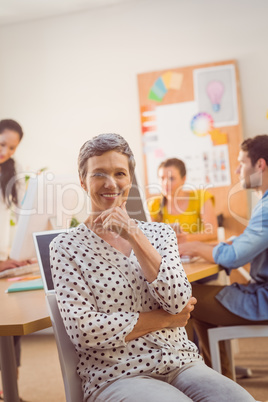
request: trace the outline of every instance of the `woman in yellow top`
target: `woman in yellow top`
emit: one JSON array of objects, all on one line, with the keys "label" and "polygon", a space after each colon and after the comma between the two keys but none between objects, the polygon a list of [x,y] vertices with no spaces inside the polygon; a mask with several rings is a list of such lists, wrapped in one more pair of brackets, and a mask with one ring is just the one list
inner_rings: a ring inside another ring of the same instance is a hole
[{"label": "woman in yellow top", "polygon": [[171,158],[162,162],[158,169],[158,175],[161,183],[162,191],[162,195],[149,199],[148,204],[149,212],[153,221],[167,223],[172,225],[177,234],[178,243],[189,241],[197,241],[195,240],[208,241],[217,238],[217,219],[214,208],[214,197],[206,190],[187,190],[183,188],[186,178],[186,170],[184,162],[176,158]]}]

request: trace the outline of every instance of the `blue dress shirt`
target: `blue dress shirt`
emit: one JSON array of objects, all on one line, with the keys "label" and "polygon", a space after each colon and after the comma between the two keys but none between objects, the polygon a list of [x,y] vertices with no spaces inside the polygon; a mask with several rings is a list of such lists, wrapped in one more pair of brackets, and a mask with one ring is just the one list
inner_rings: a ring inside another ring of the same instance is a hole
[{"label": "blue dress shirt", "polygon": [[253,210],[252,216],[246,229],[242,234],[234,239],[232,244],[221,243],[213,249],[213,255],[215,262],[223,266],[228,274],[233,269],[250,262],[251,264],[250,272],[253,282],[247,285],[242,285],[237,283],[224,287],[215,298],[226,308],[233,313],[248,320],[257,321],[268,320],[268,189]]}]

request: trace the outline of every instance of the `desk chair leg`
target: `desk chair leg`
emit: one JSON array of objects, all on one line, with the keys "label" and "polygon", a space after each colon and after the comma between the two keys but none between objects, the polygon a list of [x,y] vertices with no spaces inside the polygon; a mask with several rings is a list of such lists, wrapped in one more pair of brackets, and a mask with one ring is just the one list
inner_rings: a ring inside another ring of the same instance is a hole
[{"label": "desk chair leg", "polygon": [[224,343],[225,343],[225,347],[227,355],[228,355],[229,363],[231,370],[232,378],[235,382],[236,380],[236,370],[234,364],[234,356],[232,344],[232,340],[225,340]]},{"label": "desk chair leg", "polygon": [[0,360],[2,380],[4,399],[5,402],[21,402],[18,394],[17,375],[17,369],[15,356],[13,336],[0,336]]},{"label": "desk chair leg", "polygon": [[[244,378],[248,378],[252,377],[252,372],[250,368],[237,366],[234,365],[234,356],[232,348],[232,340],[225,340],[225,346],[231,367],[231,371],[233,380],[236,381],[236,376],[238,376]],[[221,361],[220,356],[219,341],[213,338],[209,341],[211,342],[212,362],[212,367],[217,371],[221,373]]]},{"label": "desk chair leg", "polygon": [[[245,378],[249,378],[252,376],[252,372],[250,368],[237,366],[234,365],[234,359],[232,347],[232,340],[227,340],[223,342],[225,342],[225,346],[228,357],[231,367],[231,371],[233,380],[236,381],[236,376],[242,377]],[[219,342],[217,341],[212,343],[212,347],[214,351],[213,355],[215,356],[214,360],[213,361],[215,370],[221,373],[220,355],[219,348]]]},{"label": "desk chair leg", "polygon": [[220,356],[219,345],[218,340],[214,337],[210,336],[210,332],[209,334],[210,350],[212,368],[218,372],[221,373],[221,363]]},{"label": "desk chair leg", "polygon": [[235,372],[236,376],[238,376],[244,378],[248,378],[252,377],[252,372],[250,368],[245,367],[235,366]]}]

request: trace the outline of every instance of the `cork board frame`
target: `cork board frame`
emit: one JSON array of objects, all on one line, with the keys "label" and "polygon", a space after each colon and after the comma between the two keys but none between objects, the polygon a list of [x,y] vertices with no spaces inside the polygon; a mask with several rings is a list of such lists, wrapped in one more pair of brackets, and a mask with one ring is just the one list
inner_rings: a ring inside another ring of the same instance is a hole
[{"label": "cork board frame", "polygon": [[[240,234],[247,224],[248,212],[247,193],[240,187],[238,178],[235,172],[237,167],[237,159],[240,144],[243,140],[241,118],[241,110],[240,87],[238,68],[235,60],[224,61],[199,65],[169,69],[139,74],[137,78],[138,83],[141,131],[143,147],[144,168],[146,197],[151,197],[150,188],[152,184],[152,169],[156,171],[156,163],[168,157],[175,157],[183,159],[180,153],[181,143],[179,133],[176,139],[177,143],[173,146],[169,145],[168,152],[166,148],[170,142],[168,136],[162,133],[162,138],[154,152],[149,159],[150,144],[147,139],[157,137],[159,133],[154,114],[155,110],[159,110],[163,106],[189,105],[197,103],[196,72],[224,71],[230,68],[234,70],[234,79],[233,88],[236,104],[234,116],[229,119],[225,115],[222,119],[218,118],[221,114],[213,109],[209,110],[196,109],[197,117],[203,113],[207,114],[212,117],[213,122],[210,128],[210,139],[216,139],[216,145],[221,145],[222,138],[228,153],[228,169],[229,175],[225,182],[220,183],[216,186],[212,184],[208,190],[215,196],[216,213],[224,215],[224,225],[227,236]],[[209,109],[210,97],[200,89],[199,103]],[[231,103],[231,97],[226,98],[225,107],[222,108],[222,117]],[[227,94],[228,77],[224,83]],[[196,141],[193,134],[191,145]],[[215,174],[212,167],[209,174]],[[172,127],[172,121],[167,124]],[[225,94],[221,97],[223,102]],[[215,78],[209,81],[217,81]]]}]

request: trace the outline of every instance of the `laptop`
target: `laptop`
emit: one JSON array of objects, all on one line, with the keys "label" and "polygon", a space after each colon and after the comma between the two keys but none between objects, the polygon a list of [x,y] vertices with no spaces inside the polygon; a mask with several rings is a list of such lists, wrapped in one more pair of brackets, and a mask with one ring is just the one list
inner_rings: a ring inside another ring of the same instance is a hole
[{"label": "laptop", "polygon": [[50,265],[50,261],[49,246],[50,242],[61,233],[65,233],[72,229],[61,229],[59,230],[53,230],[49,231],[37,232],[33,233],[33,238],[37,256],[37,258],[43,282],[44,288],[46,294],[54,291],[54,287],[52,277]]},{"label": "laptop", "polygon": [[137,176],[134,173],[132,184],[132,186],[129,192],[128,199],[126,204],[126,208],[130,218],[136,219],[140,221],[150,222],[151,220],[149,212],[147,208],[147,204],[146,197],[144,191],[143,191]]}]

